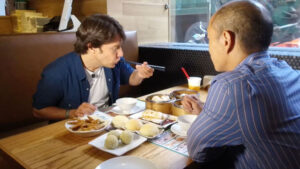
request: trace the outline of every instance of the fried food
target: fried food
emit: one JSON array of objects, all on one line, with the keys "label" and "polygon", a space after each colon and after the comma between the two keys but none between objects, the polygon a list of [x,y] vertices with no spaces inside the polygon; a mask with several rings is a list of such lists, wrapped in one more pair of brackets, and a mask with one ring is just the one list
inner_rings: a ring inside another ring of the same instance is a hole
[{"label": "fried food", "polygon": [[79,119],[79,118],[66,122],[71,125],[73,125],[69,128],[73,131],[85,131],[98,130],[104,127],[105,127],[105,121],[101,119],[95,119],[89,116],[87,116],[87,119]]}]

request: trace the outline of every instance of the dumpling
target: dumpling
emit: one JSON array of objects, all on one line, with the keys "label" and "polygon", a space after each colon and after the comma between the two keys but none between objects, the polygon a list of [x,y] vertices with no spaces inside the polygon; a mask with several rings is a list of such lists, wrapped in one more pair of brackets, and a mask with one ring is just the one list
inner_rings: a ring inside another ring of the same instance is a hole
[{"label": "dumpling", "polygon": [[126,130],[122,132],[120,136],[121,142],[122,140],[122,143],[126,144],[130,144],[133,139],[133,133],[129,131]]},{"label": "dumpling", "polygon": [[119,138],[121,133],[117,130],[112,130],[108,132],[107,136],[112,135],[117,136],[115,137]]},{"label": "dumpling", "polygon": [[114,149],[118,147],[118,142],[119,142],[117,137],[114,135],[108,135],[105,140],[105,145],[104,146],[108,149]]},{"label": "dumpling", "polygon": [[116,128],[125,128],[125,124],[130,120],[125,116],[119,115],[117,116],[115,116],[112,121],[113,126]]},{"label": "dumpling", "polygon": [[137,119],[130,119],[126,124],[126,129],[133,131],[135,131],[140,130],[140,129],[142,125],[141,121]]},{"label": "dumpling", "polygon": [[140,133],[144,136],[149,137],[153,137],[157,135],[158,135],[159,131],[158,127],[155,125],[150,123],[146,123],[148,124],[143,125],[140,130]]}]

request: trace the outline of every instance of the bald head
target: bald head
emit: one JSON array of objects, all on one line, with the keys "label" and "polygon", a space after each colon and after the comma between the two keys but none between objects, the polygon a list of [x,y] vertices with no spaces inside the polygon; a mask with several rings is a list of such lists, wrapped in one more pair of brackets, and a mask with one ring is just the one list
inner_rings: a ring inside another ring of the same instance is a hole
[{"label": "bald head", "polygon": [[233,32],[236,38],[240,43],[241,48],[248,53],[259,52],[257,51],[267,50],[270,44],[273,31],[273,25],[271,17],[269,11],[263,6],[259,3],[254,1],[231,1],[220,8],[214,15],[211,20],[210,24],[219,35],[224,31],[228,31]]}]

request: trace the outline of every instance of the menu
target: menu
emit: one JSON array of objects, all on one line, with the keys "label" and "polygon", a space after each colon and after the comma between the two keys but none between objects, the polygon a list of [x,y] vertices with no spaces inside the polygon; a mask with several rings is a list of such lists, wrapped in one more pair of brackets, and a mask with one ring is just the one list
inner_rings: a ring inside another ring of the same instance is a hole
[{"label": "menu", "polygon": [[188,153],[187,149],[186,138],[181,137],[177,135],[176,135],[170,131],[170,129],[169,129],[165,131],[161,135],[161,136],[155,139],[149,141],[159,146],[166,148],[170,150],[188,157],[189,156]]}]

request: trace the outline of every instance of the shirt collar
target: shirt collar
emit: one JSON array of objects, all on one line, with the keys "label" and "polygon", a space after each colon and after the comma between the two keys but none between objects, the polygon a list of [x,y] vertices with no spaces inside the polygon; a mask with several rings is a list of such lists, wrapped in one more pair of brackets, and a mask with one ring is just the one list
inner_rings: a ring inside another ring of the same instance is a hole
[{"label": "shirt collar", "polygon": [[80,80],[84,80],[86,77],[85,68],[84,70],[83,64],[81,58],[82,57],[78,54],[74,52],[75,56],[73,60],[74,64],[74,67],[78,68],[75,70],[77,70],[77,74]]},{"label": "shirt collar", "polygon": [[264,51],[260,52],[256,52],[249,55],[235,68],[235,70],[238,69],[244,65],[250,64],[255,60],[259,59],[260,58],[268,58],[270,57],[267,51]]}]

